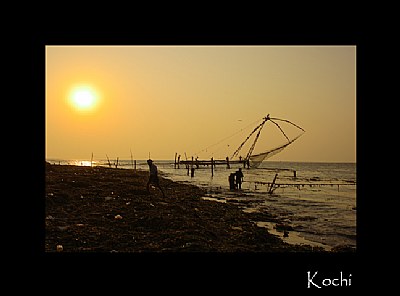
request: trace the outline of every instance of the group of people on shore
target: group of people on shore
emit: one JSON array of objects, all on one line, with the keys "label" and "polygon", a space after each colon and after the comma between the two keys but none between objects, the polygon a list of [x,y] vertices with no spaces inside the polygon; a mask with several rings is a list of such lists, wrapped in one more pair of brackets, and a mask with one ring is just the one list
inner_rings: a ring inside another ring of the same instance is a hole
[{"label": "group of people on shore", "polygon": [[236,172],[230,174],[228,179],[229,181],[230,186],[230,190],[232,190],[241,189],[241,185],[243,181],[244,176],[242,171],[240,167]]},{"label": "group of people on shore", "polygon": [[[164,197],[165,197],[165,193],[160,185],[158,175],[158,171],[157,167],[150,158],[147,162],[149,169],[150,174],[149,177],[146,187],[148,194],[150,191],[150,184],[154,184],[155,186],[159,188],[163,196]],[[230,174],[229,177],[230,190],[234,190],[241,189],[241,185],[243,181],[244,176],[242,171],[240,167],[236,172]]]}]

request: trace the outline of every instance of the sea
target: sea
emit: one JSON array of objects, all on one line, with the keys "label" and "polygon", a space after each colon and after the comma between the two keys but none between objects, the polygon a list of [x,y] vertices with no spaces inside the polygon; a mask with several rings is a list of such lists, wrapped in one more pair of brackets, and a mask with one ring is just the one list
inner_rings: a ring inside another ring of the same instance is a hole
[{"label": "sea", "polygon": [[[291,162],[281,161],[265,161],[257,168],[244,168],[239,164],[231,164],[230,169],[225,165],[219,165],[213,168],[209,166],[193,166],[194,171],[182,164],[178,166],[172,160],[153,160],[158,168],[160,176],[177,182],[196,185],[205,189],[206,193],[203,198],[211,202],[236,203],[244,212],[262,213],[266,212],[274,215],[280,222],[262,221],[253,221],[257,226],[267,228],[269,232],[280,237],[289,244],[304,244],[330,251],[334,248],[345,248],[356,249],[357,241],[357,204],[356,163]],[[100,160],[93,161],[83,160],[45,159],[52,164],[71,165],[116,167],[116,161]],[[146,160],[118,160],[117,168],[144,170],[148,171]],[[228,176],[241,168],[245,178],[241,190],[230,190]]]}]

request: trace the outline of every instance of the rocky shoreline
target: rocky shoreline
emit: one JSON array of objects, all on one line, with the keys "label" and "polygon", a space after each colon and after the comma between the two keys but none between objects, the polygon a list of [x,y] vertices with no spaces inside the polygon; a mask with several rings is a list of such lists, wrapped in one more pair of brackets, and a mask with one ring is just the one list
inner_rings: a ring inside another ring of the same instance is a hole
[{"label": "rocky shoreline", "polygon": [[165,199],[157,188],[151,188],[150,193],[145,190],[149,172],[115,168],[62,165],[52,165],[46,162],[45,193],[45,235],[44,242],[45,252],[116,252],[121,253],[162,252],[325,252],[321,249],[305,245],[292,245],[269,233],[267,229],[256,226],[255,221],[261,219],[275,220],[273,213],[245,213],[236,205],[228,203],[220,203],[201,199],[206,194],[200,187],[179,183],[160,177],[160,183],[166,195]]}]

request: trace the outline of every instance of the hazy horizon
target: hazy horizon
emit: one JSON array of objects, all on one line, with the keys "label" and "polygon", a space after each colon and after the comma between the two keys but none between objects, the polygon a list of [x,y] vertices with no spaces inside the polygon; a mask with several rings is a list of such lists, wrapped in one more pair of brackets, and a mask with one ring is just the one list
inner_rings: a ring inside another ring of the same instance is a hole
[{"label": "hazy horizon", "polygon": [[[129,160],[132,152],[134,160],[146,160],[150,154],[154,160],[173,160],[176,153],[189,158],[205,148],[261,119],[267,115],[289,120],[305,129],[305,133],[288,148],[268,160],[272,161],[356,163],[356,46],[46,46],[46,159],[67,159],[90,160],[92,152],[95,160],[106,159],[106,154],[111,159]],[[258,142],[275,146],[284,143],[285,139],[274,135],[274,131],[265,129],[265,140]],[[226,146],[234,147],[247,136],[245,132],[237,141]],[[290,138],[290,131],[282,123],[282,127]]]},{"label": "hazy horizon", "polygon": [[[266,162],[281,162],[286,163],[284,162],[291,163],[313,163],[342,164],[357,164],[357,162],[356,161],[352,162],[345,162],[347,161],[342,162],[316,161],[303,161],[281,160],[275,160],[273,158],[263,161]],[[48,160],[56,160],[63,161],[61,160],[70,161],[84,161],[88,162],[85,164],[90,165],[91,156],[90,156],[86,158],[73,158],[69,159],[63,158],[46,158],[46,162]],[[169,159],[157,159],[152,157],[150,158],[156,162],[168,162],[166,161],[173,163],[174,161],[174,157],[173,157]],[[105,165],[106,164],[107,158],[98,157],[98,158],[94,157],[93,160],[94,163],[100,161],[104,161]],[[129,158],[123,158],[125,159],[118,158],[119,164],[119,169],[121,166],[121,161],[128,162],[130,166],[131,159]],[[146,163],[146,162],[148,158],[145,158],[141,159],[134,159],[134,160]],[[115,164],[116,160],[115,158],[111,159],[110,157],[110,161],[113,167]]]}]

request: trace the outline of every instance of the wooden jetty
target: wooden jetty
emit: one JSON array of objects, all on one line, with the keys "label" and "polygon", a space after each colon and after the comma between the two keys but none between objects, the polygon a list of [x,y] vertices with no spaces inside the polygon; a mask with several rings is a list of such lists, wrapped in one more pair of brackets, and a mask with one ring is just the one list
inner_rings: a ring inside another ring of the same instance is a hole
[{"label": "wooden jetty", "polygon": [[[214,168],[218,165],[224,165],[227,169],[231,169],[231,165],[239,165],[245,168],[250,169],[249,159],[232,160],[234,161],[230,160],[227,156],[225,160],[215,160],[212,158],[209,160],[199,160],[192,157],[191,160],[180,160],[180,157],[177,158],[177,152],[175,155],[174,168],[180,168],[180,165],[184,165],[188,171],[188,176],[191,169],[192,178],[194,175],[194,170],[200,168],[201,166],[206,167],[211,167],[212,177],[214,172]],[[293,177],[296,178],[297,174],[296,170],[285,168],[259,168],[263,170],[280,171],[289,171],[293,172]]]},{"label": "wooden jetty", "polygon": [[211,166],[211,165],[215,166],[220,165],[225,165],[226,167],[230,167],[230,165],[235,164],[240,164],[244,166],[242,167],[246,167],[248,161],[244,160],[232,160],[234,161],[226,160],[217,160],[211,159],[209,160],[180,160],[179,162],[175,162],[175,165],[180,165],[180,164],[184,165],[188,165],[195,166],[198,168],[200,166]]},{"label": "wooden jetty", "polygon": [[194,157],[191,158],[191,160],[180,160],[180,155],[177,159],[177,153],[175,153],[175,157],[174,166],[175,170],[177,168],[179,169],[181,164],[184,165],[187,170],[189,176],[189,170],[191,171],[191,175],[193,178],[195,169],[199,169],[200,167],[201,166],[206,167],[210,167],[211,169],[211,175],[214,176],[214,168],[218,165],[225,165],[229,170],[231,164],[238,164],[243,165],[244,169],[247,166],[248,169],[250,167],[249,162],[248,160],[238,160],[230,161],[228,157],[227,156],[225,160],[215,160],[212,158],[209,160],[202,160],[194,159]]},{"label": "wooden jetty", "polygon": [[257,184],[266,185],[268,189],[268,193],[273,193],[274,190],[278,188],[295,187],[300,190],[305,187],[314,187],[329,186],[334,187],[332,186],[337,186],[338,192],[341,185],[342,186],[351,185],[355,186],[356,182],[351,181],[347,182],[312,182],[302,183],[298,182],[288,183],[277,183],[276,181],[278,174],[276,174],[272,182],[252,181],[253,182],[255,186],[255,190],[257,190]]}]

